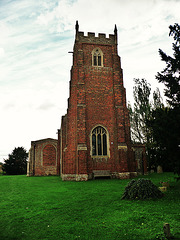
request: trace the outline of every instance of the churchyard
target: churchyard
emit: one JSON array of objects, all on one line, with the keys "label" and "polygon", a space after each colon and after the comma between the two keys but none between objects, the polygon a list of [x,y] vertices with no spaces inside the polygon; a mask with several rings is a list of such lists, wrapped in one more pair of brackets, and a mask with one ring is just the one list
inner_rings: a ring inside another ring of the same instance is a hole
[{"label": "churchyard", "polygon": [[1,211],[0,218],[0,239],[7,240],[40,239],[44,240],[69,239],[84,239],[111,240],[115,239],[130,240],[136,239],[139,240],[147,240],[164,239],[163,228],[163,223],[169,223],[172,236],[176,239],[180,239],[180,181],[177,182],[173,173],[163,173],[161,174],[153,173],[147,176],[139,176],[143,178],[151,179],[153,183],[159,187],[161,186],[160,182],[165,182],[169,181],[170,186],[165,193],[163,198],[155,200],[121,200],[125,187],[130,180],[104,179],[100,179],[84,182],[62,182],[60,178],[55,176],[45,177],[8,176],[0,176],[0,184],[1,188],[0,201],[0,207]]}]

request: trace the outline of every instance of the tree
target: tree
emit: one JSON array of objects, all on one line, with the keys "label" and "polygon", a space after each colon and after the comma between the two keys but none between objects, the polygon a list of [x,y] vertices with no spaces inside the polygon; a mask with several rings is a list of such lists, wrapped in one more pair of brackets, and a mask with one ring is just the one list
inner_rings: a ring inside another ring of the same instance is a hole
[{"label": "tree", "polygon": [[149,97],[150,97],[151,88],[149,83],[147,83],[146,79],[134,79],[135,85],[133,89],[134,104],[133,109],[129,103],[128,106],[130,115],[131,131],[131,135],[133,142],[144,143],[146,143],[148,139],[148,130],[146,126],[146,122],[148,118],[149,119],[151,111],[151,106]]},{"label": "tree", "polygon": [[151,85],[144,79],[134,79],[135,85],[133,89],[134,104],[133,109],[130,103],[128,103],[129,115],[130,115],[131,131],[131,137],[133,142],[136,142],[145,144],[149,141],[151,137],[149,136],[151,135],[149,127],[147,126],[147,122],[151,117],[153,108],[154,109],[159,108],[164,106],[162,98],[160,92],[159,88],[155,88],[157,89],[153,92],[153,101],[150,100],[151,89]]},{"label": "tree", "polygon": [[153,156],[156,167],[158,165],[160,165],[163,167],[164,171],[173,171],[176,173],[180,174],[179,149],[179,139],[177,136],[179,135],[180,129],[179,122],[178,124],[177,118],[178,118],[180,122],[180,116],[177,115],[179,114],[174,114],[175,110],[168,107],[161,107],[163,108],[158,108],[154,110],[153,110],[151,119],[147,124],[151,129],[152,134],[154,143],[153,148],[154,152],[154,156]]},{"label": "tree", "polygon": [[8,159],[5,160],[4,162],[5,162],[3,166],[3,171],[4,171],[9,175],[17,175],[26,174],[27,170],[27,162],[28,154],[24,148],[22,147],[18,147],[14,149],[11,154],[8,155]]},{"label": "tree", "polygon": [[156,78],[158,81],[164,83],[166,88],[165,89],[165,95],[168,99],[167,100],[168,104],[172,107],[178,107],[179,109],[180,103],[180,27],[177,23],[173,26],[171,25],[169,26],[170,30],[169,36],[173,36],[174,40],[174,43],[172,44],[172,48],[174,52],[173,57],[169,56],[160,49],[159,48],[159,53],[162,61],[166,62],[166,66],[164,70],[160,73],[158,71]]},{"label": "tree", "polygon": [[0,174],[4,173],[3,172],[3,168],[2,170],[3,164],[4,163],[0,162]]},{"label": "tree", "polygon": [[159,88],[155,88],[157,89],[153,92],[153,107],[154,111],[155,109],[164,107],[163,100],[161,96]]},{"label": "tree", "polygon": [[147,145],[148,153],[149,167],[153,168],[151,169],[157,168],[158,165],[163,165],[162,162],[162,157],[164,152],[162,151],[161,150],[157,144],[157,143],[154,138],[153,133],[152,125],[150,123],[153,118],[153,112],[157,110],[155,109],[160,109],[164,108],[163,100],[161,96],[159,88],[155,88],[157,89],[153,92],[153,99],[151,105],[151,112],[149,116],[149,120],[148,118],[146,122],[146,127],[148,128],[149,134],[148,143],[145,145]]},{"label": "tree", "polygon": [[160,73],[158,72],[156,77],[159,82],[163,82],[165,85],[165,94],[169,107],[164,108],[163,106],[159,106],[159,107],[153,110],[151,120],[147,123],[151,130],[154,142],[155,152],[154,157],[156,162],[162,165],[165,171],[172,171],[180,175],[180,125],[180,65],[180,27],[177,23],[173,26],[170,26],[170,31],[169,35],[174,37],[174,42],[172,48],[174,52],[173,57],[169,56],[160,49],[159,48],[159,53],[161,57],[162,61],[166,61],[166,68]]},{"label": "tree", "polygon": [[133,93],[135,102],[134,107],[134,111],[129,105],[131,126],[132,132],[132,139],[146,144],[146,148],[148,152],[149,165],[162,165],[165,171],[173,171],[180,175],[180,126],[180,55],[180,27],[177,23],[173,26],[170,26],[170,36],[173,36],[174,40],[172,48],[174,52],[173,57],[169,56],[160,49],[158,50],[162,60],[166,63],[166,67],[161,73],[157,73],[156,80],[165,84],[165,96],[167,97],[168,107],[164,107],[159,90],[156,90],[153,94],[153,103],[150,103],[149,99],[150,91],[150,87],[145,80],[136,80],[135,82],[136,86]]},{"label": "tree", "polygon": [[158,88],[153,93],[153,100],[154,101],[150,100],[151,88],[150,84],[144,79],[134,79],[135,85],[133,91],[134,100],[134,104],[133,109],[130,104],[129,102],[128,106],[130,118],[131,130],[131,137],[133,142],[136,143],[141,143],[145,144],[148,162],[149,167],[153,166],[157,167],[157,162],[156,158],[157,154],[157,148],[152,135],[152,130],[151,126],[146,124],[152,119],[152,111],[157,108],[162,107],[164,106],[160,92]]}]

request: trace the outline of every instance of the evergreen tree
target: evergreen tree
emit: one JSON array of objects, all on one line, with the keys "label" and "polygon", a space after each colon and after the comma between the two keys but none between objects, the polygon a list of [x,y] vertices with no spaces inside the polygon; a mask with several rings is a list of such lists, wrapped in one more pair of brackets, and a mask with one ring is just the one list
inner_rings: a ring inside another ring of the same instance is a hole
[{"label": "evergreen tree", "polygon": [[11,154],[8,155],[8,159],[6,159],[4,165],[3,164],[3,169],[6,173],[8,175],[17,175],[26,174],[27,170],[27,162],[28,154],[24,148],[22,147],[18,147],[14,149]]},{"label": "evergreen tree", "polygon": [[149,100],[150,92],[150,86],[143,78],[142,80],[136,79],[133,93],[135,102],[134,105],[134,109],[129,105],[130,118],[132,134],[132,140],[145,143],[148,154],[149,165],[161,165],[165,171],[173,171],[180,175],[180,123],[180,53],[180,27],[177,23],[173,26],[170,26],[170,36],[173,36],[174,40],[172,48],[174,53],[173,57],[169,56],[160,49],[158,50],[162,60],[166,63],[166,67],[161,73],[157,73],[156,80],[165,84],[165,94],[169,107],[164,107],[158,88],[153,94],[153,101],[151,104]]},{"label": "evergreen tree", "polygon": [[165,89],[165,96],[168,98],[167,101],[171,107],[178,107],[179,109],[180,99],[180,27],[177,23],[173,26],[171,25],[169,26],[170,30],[169,36],[173,36],[174,40],[174,42],[172,45],[173,52],[173,57],[169,56],[160,49],[159,48],[159,53],[162,61],[166,62],[166,66],[164,70],[160,73],[158,71],[156,78],[158,81],[164,83],[166,88]]},{"label": "evergreen tree", "polygon": [[160,165],[162,166],[164,171],[174,171],[174,172],[179,174],[180,172],[179,149],[179,138],[180,126],[178,121],[177,120],[178,117],[180,121],[180,118],[177,113],[175,114],[174,112],[175,110],[168,107],[161,107],[163,108],[158,108],[154,110],[153,110],[151,119],[147,122],[148,127],[152,130],[151,131],[153,139],[153,146],[151,150],[153,161],[155,165],[155,166]]},{"label": "evergreen tree", "polygon": [[161,82],[165,84],[165,94],[169,107],[164,108],[162,105],[152,111],[152,117],[148,124],[151,129],[152,134],[154,142],[155,150],[155,160],[158,164],[162,165],[165,171],[174,171],[174,173],[178,173],[180,175],[180,120],[180,27],[177,23],[173,26],[169,26],[170,30],[169,36],[173,35],[174,41],[172,48],[174,52],[173,57],[169,56],[160,49],[159,48],[159,53],[161,57],[162,61],[166,62],[166,68],[162,72],[157,74],[156,78]]}]

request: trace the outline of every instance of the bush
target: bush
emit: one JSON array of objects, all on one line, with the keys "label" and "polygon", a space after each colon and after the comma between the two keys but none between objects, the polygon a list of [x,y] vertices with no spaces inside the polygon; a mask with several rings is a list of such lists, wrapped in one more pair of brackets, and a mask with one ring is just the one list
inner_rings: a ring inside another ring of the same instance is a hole
[{"label": "bush", "polygon": [[125,189],[125,191],[121,199],[146,199],[159,198],[163,197],[164,194],[158,189],[158,187],[153,184],[151,180],[147,179],[138,179],[137,181],[133,179],[128,184]]}]

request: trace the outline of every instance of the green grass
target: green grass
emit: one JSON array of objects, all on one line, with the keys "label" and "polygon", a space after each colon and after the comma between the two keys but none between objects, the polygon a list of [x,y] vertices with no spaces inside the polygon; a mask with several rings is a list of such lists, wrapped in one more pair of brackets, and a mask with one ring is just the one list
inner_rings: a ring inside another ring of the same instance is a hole
[{"label": "green grass", "polygon": [[131,240],[135,239],[140,240],[154,240],[163,233],[163,223],[169,222],[171,229],[171,234],[177,238],[180,237],[180,181],[176,183],[173,173],[154,174],[142,177],[151,179],[157,186],[160,186],[159,182],[169,180],[171,188],[167,191],[162,199],[145,201],[139,200],[132,201],[128,200],[120,200],[125,187],[130,180],[103,179],[85,182],[62,182],[59,177],[37,177],[15,176],[0,176],[0,240],[17,240],[26,239],[35,240],[40,239],[44,240],[49,239],[55,240],[64,239],[84,239],[111,240],[116,239],[127,240]]}]

